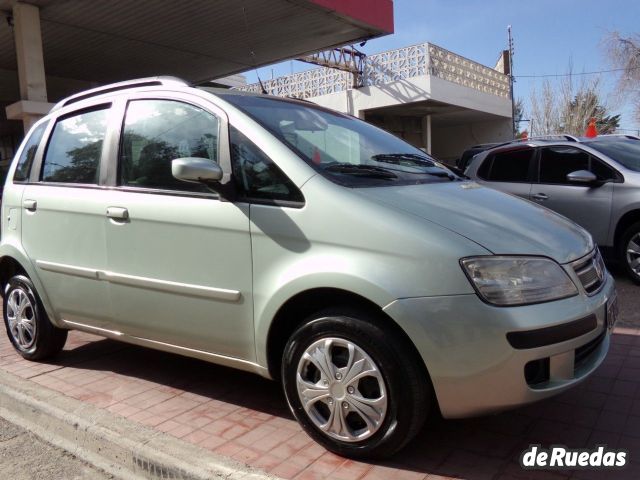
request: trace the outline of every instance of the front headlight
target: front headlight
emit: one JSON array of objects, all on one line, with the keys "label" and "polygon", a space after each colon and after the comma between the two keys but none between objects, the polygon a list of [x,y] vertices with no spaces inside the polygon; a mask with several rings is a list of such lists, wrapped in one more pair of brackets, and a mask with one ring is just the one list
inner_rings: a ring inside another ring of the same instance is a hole
[{"label": "front headlight", "polygon": [[549,258],[541,257],[484,256],[461,259],[463,269],[481,297],[488,303],[501,306],[511,306],[538,303],[569,297],[578,293],[575,285],[559,264]]}]

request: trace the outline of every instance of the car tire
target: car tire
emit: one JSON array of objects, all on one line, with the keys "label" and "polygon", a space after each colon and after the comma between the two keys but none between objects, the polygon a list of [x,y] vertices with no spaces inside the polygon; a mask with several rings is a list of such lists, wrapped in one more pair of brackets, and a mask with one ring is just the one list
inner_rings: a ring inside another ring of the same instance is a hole
[{"label": "car tire", "polygon": [[54,355],[62,350],[67,338],[67,330],[55,327],[50,321],[44,310],[42,304],[32,283],[28,277],[23,275],[16,275],[10,279],[5,288],[3,307],[3,315],[8,337],[14,347],[26,360],[40,360]]},{"label": "car tire", "polygon": [[393,329],[386,326],[377,316],[345,308],[321,311],[307,319],[291,336],[284,350],[282,368],[282,380],[287,400],[293,414],[307,433],[325,448],[339,455],[351,458],[387,458],[403,448],[422,428],[432,402],[432,388],[422,361],[407,340]]},{"label": "car tire", "polygon": [[619,261],[624,268],[629,277],[636,283],[640,284],[640,222],[636,222],[627,229],[622,236],[618,248],[618,255]]}]

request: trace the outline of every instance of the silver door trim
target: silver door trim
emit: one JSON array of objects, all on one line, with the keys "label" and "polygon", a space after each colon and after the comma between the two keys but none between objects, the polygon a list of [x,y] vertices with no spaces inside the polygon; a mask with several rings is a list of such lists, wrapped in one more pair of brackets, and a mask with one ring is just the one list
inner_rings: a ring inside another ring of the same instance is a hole
[{"label": "silver door trim", "polygon": [[234,357],[227,356],[190,348],[146,338],[129,335],[116,330],[111,330],[84,324],[63,319],[61,319],[62,326],[72,330],[76,330],[119,341],[144,347],[146,347],[199,359],[213,363],[259,374],[264,377],[271,378],[267,368],[260,365],[254,362]]},{"label": "silver door trim", "polygon": [[233,302],[238,302],[241,297],[241,292],[237,290],[232,290],[185,283],[168,281],[98,270],[70,265],[44,261],[40,260],[36,260],[36,265],[41,269],[47,271],[97,280],[106,281],[110,283],[130,286],[171,293],[179,295],[183,295]]},{"label": "silver door trim", "polygon": [[81,267],[44,261],[40,260],[36,260],[36,265],[41,269],[47,271],[86,278],[97,280],[99,280],[98,270]]},{"label": "silver door trim", "polygon": [[241,292],[236,290],[231,290],[177,282],[168,281],[136,276],[105,271],[98,273],[100,277],[111,283],[162,291],[182,295],[187,295],[236,302],[240,300]]},{"label": "silver door trim", "polygon": [[63,319],[61,319],[62,324],[67,327],[71,329],[75,329],[84,331],[98,335],[103,336],[110,338],[118,339],[124,335],[122,332],[88,325]]}]

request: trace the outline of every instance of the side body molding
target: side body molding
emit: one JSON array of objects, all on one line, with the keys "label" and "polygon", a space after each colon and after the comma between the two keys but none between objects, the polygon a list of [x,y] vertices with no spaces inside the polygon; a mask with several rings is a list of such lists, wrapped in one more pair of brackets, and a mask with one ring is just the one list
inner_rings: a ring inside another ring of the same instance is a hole
[{"label": "side body molding", "polygon": [[97,270],[88,268],[36,260],[36,265],[41,269],[46,271],[92,279],[99,281],[105,281],[116,284],[120,284],[172,293],[179,295],[185,295],[234,302],[238,302],[241,297],[241,292],[237,290],[230,290],[199,285],[182,283],[115,273],[114,272]]}]

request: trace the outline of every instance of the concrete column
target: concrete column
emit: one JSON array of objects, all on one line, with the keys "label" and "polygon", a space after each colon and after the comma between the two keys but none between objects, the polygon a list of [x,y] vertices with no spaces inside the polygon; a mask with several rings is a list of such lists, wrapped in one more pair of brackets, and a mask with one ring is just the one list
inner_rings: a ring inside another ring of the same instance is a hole
[{"label": "concrete column", "polygon": [[46,81],[43,54],[42,38],[40,23],[39,9],[32,5],[18,2],[13,5],[13,20],[20,93],[21,101],[8,106],[6,110],[8,119],[19,119],[23,121],[25,132],[53,106],[47,102]]},{"label": "concrete column", "polygon": [[431,122],[431,115],[425,115],[422,120],[422,129],[423,143],[428,154],[432,154],[432,145]]}]

